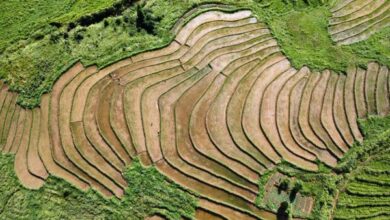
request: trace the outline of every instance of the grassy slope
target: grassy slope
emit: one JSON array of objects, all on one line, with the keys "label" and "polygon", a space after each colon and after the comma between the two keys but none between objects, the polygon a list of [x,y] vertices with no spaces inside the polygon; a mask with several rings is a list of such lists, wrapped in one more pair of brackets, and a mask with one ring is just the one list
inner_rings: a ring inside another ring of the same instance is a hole
[{"label": "grassy slope", "polygon": [[342,72],[346,70],[348,65],[353,65],[366,66],[369,61],[376,61],[390,66],[390,43],[388,40],[390,37],[390,28],[387,28],[373,36],[366,41],[360,42],[352,45],[344,46],[338,46],[333,43],[328,34],[327,30],[328,20],[331,15],[328,6],[319,6],[317,7],[308,7],[301,10],[293,10],[288,12],[282,16],[276,17],[271,17],[268,22],[274,34],[286,55],[289,57],[295,67],[299,68],[306,65],[312,69],[319,70],[326,68]]},{"label": "grassy slope", "polygon": [[73,21],[86,14],[92,13],[108,7],[118,0],[93,0],[95,1],[87,0],[88,1],[80,0],[64,0],[60,1],[56,0],[26,0],[21,3],[21,1],[13,0],[9,0],[7,1],[2,1],[0,9],[0,29],[2,30],[0,33],[0,51],[2,51],[20,39],[25,39],[31,36],[32,33],[42,28],[46,28],[50,22],[55,21],[66,23]]},{"label": "grassy slope", "polygon": [[[390,216],[390,177],[389,173],[390,165],[389,161],[390,157],[390,117],[384,118],[371,117],[366,123],[362,123],[362,127],[368,140],[363,145],[357,146],[348,153],[339,167],[339,171],[346,174],[344,181],[340,183],[341,192],[338,199],[337,207],[334,214],[335,219],[366,218],[385,218]],[[381,195],[383,196],[369,196],[369,194]]]},{"label": "grassy slope", "polygon": [[128,182],[129,186],[126,190],[125,196],[121,200],[115,199],[105,199],[93,191],[83,192],[73,187],[64,181],[50,176],[45,186],[38,191],[31,191],[24,188],[20,185],[13,170],[13,163],[14,157],[7,155],[0,155],[0,170],[2,178],[0,182],[0,219],[143,219],[147,216],[158,214],[164,216],[168,219],[179,219],[184,218],[189,219],[193,218],[197,204],[196,197],[177,185],[169,181],[157,171],[154,167],[148,168],[143,168],[137,160],[125,171],[124,175]]},{"label": "grassy slope", "polygon": [[[103,22],[84,28],[78,27],[70,32],[60,29],[53,29],[51,34],[40,40],[19,41],[11,46],[7,46],[7,51],[0,55],[0,76],[8,81],[14,89],[20,92],[21,96],[19,101],[22,105],[31,107],[37,105],[41,94],[50,90],[51,86],[63,71],[73,60],[81,58],[84,63],[89,64],[96,63],[101,66],[146,49],[163,46],[169,42],[172,37],[169,30],[178,18],[196,3],[201,3],[206,1],[178,1],[150,0],[146,7],[152,10],[153,14],[162,18],[161,22],[157,26],[157,36],[150,35],[135,28],[135,9],[131,8],[118,17],[109,18],[107,27]],[[316,0],[308,1],[313,3],[310,7],[299,0],[296,5],[292,4],[287,0],[239,1],[221,0],[220,2],[236,4],[237,6],[250,8],[260,20],[265,21],[270,27],[285,53],[297,68],[306,65],[313,69],[319,69],[330,68],[339,71],[345,71],[346,66],[351,64],[363,66],[370,61],[375,60],[389,66],[390,47],[388,39],[390,35],[390,28],[381,31],[365,41],[348,46],[339,47],[332,43],[327,32],[327,20],[330,15],[328,5],[317,4]],[[103,214],[99,213],[104,217],[107,213],[119,215],[123,212],[128,214],[139,207],[127,203],[126,211],[118,201],[106,201],[91,191],[85,194],[54,178],[38,193],[31,192],[21,188],[11,171],[12,159],[7,156],[0,159],[1,169],[6,169],[10,176],[1,189],[0,200],[0,205],[7,201],[11,206],[7,206],[7,210],[0,209],[0,220],[12,207],[21,215],[38,215],[22,209],[16,210],[20,204],[27,208],[49,206],[47,216],[79,214],[68,203],[75,200],[68,199],[68,193],[83,201],[81,206],[88,213],[96,214],[96,210],[104,210]],[[356,146],[346,157],[338,169],[346,178],[336,175],[326,168],[317,174],[306,173],[293,168],[286,163],[278,167],[279,171],[289,175],[294,176],[303,181],[304,187],[302,193],[314,196],[316,200],[313,218],[320,219],[326,219],[331,215],[333,199],[337,188],[344,184],[348,184],[349,172],[362,165],[366,157],[372,153],[367,151],[368,146],[376,146],[375,149],[380,149],[385,147],[378,137],[387,138],[389,133],[382,133],[390,128],[390,123],[381,119],[372,119],[361,124],[368,138],[365,144]],[[22,23],[15,27],[11,26],[5,27],[16,30],[24,25],[32,29],[26,29],[27,36],[41,27]],[[54,204],[61,204],[67,212],[59,213],[54,208]],[[44,194],[54,203],[32,203],[32,201],[42,201]],[[11,192],[17,192],[14,200],[7,199]],[[343,205],[336,210],[336,215],[343,212]],[[77,40],[76,36],[83,35],[83,40]],[[49,4],[44,7],[60,8]],[[133,190],[140,192],[138,187],[132,187]],[[28,10],[35,10],[35,5],[26,8],[34,8]],[[91,196],[93,202],[87,202]],[[138,213],[145,214],[142,210]],[[60,188],[69,189],[64,191]],[[35,20],[40,21],[41,17]],[[66,16],[61,17],[66,20]],[[46,213],[37,213],[42,215]]]},{"label": "grassy slope", "polygon": [[[81,59],[83,63],[103,66],[144,50],[163,46],[170,42],[173,36],[169,31],[179,17],[195,5],[210,1],[202,0],[175,1],[150,0],[145,7],[151,10],[154,16],[162,18],[156,27],[156,35],[150,35],[143,31],[138,31],[135,27],[136,12],[135,7],[131,7],[120,15],[86,27],[78,27],[69,32],[65,28],[45,28],[40,25],[49,23],[44,14],[50,12],[48,17],[54,20],[73,20],[98,5],[97,9],[109,5],[103,1],[97,1],[92,4],[85,1],[77,1],[82,7],[62,3],[39,5],[28,5],[29,10],[40,11],[34,14],[34,19],[24,19],[30,15],[21,9],[17,10],[23,19],[12,25],[3,25],[3,33],[11,32],[10,37],[3,34],[4,41],[10,40],[15,43],[6,43],[6,51],[0,54],[0,77],[8,81],[12,88],[20,93],[18,103],[27,107],[32,107],[39,104],[41,94],[50,91],[53,84],[63,71],[77,59]],[[389,66],[390,47],[388,39],[390,34],[390,27],[366,41],[349,46],[340,47],[333,44],[327,32],[327,21],[330,15],[328,3],[319,3],[324,0],[309,0],[310,4],[305,4],[303,0],[297,0],[295,4],[288,0],[243,0],[239,1],[227,0],[214,1],[251,9],[258,18],[268,24],[281,46],[296,68],[305,65],[317,70],[327,68],[343,72],[349,64],[365,65],[370,61],[375,60]],[[27,36],[35,30],[43,35],[44,39],[34,40],[36,34],[25,41],[17,41],[19,36]],[[6,3],[0,3],[0,10],[13,7],[20,8],[20,4],[13,1]],[[7,12],[3,23],[12,20],[12,13]],[[65,10],[66,14],[58,17],[61,10]]]}]

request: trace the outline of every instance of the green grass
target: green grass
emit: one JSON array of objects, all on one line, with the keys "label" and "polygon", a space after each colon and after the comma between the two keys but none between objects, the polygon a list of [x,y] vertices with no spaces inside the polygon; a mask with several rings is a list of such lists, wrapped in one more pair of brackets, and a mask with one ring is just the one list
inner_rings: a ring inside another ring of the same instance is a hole
[{"label": "green grass", "polygon": [[195,196],[179,186],[171,182],[157,171],[154,167],[146,168],[142,167],[139,161],[135,161],[130,167],[125,170],[124,175],[129,185],[125,192],[125,196],[121,200],[117,199],[106,199],[102,197],[94,191],[83,192],[75,188],[63,180],[50,176],[43,188],[36,191],[27,190],[21,186],[13,170],[13,165],[14,157],[9,155],[0,155],[0,170],[2,178],[0,182],[0,219],[144,219],[145,217],[157,214],[165,217],[168,219],[193,219],[197,204],[197,200]]},{"label": "green grass", "polygon": [[272,0],[265,9],[256,11],[261,19],[262,17],[267,22],[283,51],[289,58],[295,68],[300,68],[305,65],[314,70],[330,69],[344,73],[349,65],[353,65],[366,66],[368,62],[375,61],[390,66],[390,61],[388,58],[390,55],[390,43],[388,40],[390,36],[390,28],[387,28],[371,37],[366,41],[347,46],[337,46],[331,39],[328,33],[328,21],[331,15],[330,10],[330,4],[324,3],[320,3],[312,5],[305,5],[299,0],[297,5],[289,4],[282,4],[283,0]]},{"label": "green grass", "polygon": [[263,199],[265,195],[265,187],[268,181],[269,181],[273,174],[275,174],[276,170],[274,169],[270,170],[268,170],[259,178],[258,183],[259,191],[256,200],[256,205],[260,207],[263,206],[265,206],[265,204],[263,204]]},{"label": "green grass", "polygon": [[345,178],[340,188],[344,188],[340,194],[335,212],[335,219],[366,218],[383,218],[390,215],[390,190],[389,175],[388,171],[390,167],[389,161],[390,155],[390,117],[383,118],[371,116],[368,120],[360,121],[360,127],[362,128],[367,139],[364,144],[357,145],[347,153],[345,157],[338,167],[337,171],[343,173]]},{"label": "green grass", "polygon": [[2,30],[0,33],[0,51],[4,51],[3,50],[19,40],[29,38],[36,31],[43,28],[47,28],[50,22],[57,21],[63,23],[67,23],[75,20],[84,15],[93,13],[110,6],[118,0],[64,0],[60,1],[56,0],[26,0],[22,1],[14,0],[8,0],[0,2],[0,29]]}]

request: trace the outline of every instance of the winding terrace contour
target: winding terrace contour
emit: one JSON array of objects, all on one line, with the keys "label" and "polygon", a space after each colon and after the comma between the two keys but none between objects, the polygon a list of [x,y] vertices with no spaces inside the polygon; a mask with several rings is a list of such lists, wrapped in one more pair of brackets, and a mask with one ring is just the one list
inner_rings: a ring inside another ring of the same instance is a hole
[{"label": "winding terrace contour", "polygon": [[106,196],[122,196],[127,185],[122,175],[123,169],[137,156],[145,166],[154,165],[162,173],[175,182],[198,193],[201,198],[199,215],[207,216],[211,213],[231,219],[256,219],[273,215],[254,206],[258,190],[257,182],[262,173],[284,160],[305,170],[316,171],[318,167],[318,160],[333,168],[355,141],[362,141],[363,137],[357,125],[357,119],[372,114],[387,115],[389,111],[389,93],[390,79],[387,67],[370,62],[367,70],[350,67],[345,76],[326,70],[321,73],[311,71],[305,67],[299,70],[294,69],[279,47],[266,25],[259,22],[246,10],[228,13],[217,9],[200,14],[186,23],[181,21],[175,39],[166,48],[142,53],[125,59],[100,70],[96,66],[86,67],[78,62],[61,76],[55,84],[51,93],[43,95],[40,107],[30,110],[23,109],[16,105],[17,94],[8,91],[7,85],[0,83],[0,148],[3,152],[16,154],[15,171],[23,185],[32,189],[40,189],[48,175],[57,176],[84,190],[92,188]]}]

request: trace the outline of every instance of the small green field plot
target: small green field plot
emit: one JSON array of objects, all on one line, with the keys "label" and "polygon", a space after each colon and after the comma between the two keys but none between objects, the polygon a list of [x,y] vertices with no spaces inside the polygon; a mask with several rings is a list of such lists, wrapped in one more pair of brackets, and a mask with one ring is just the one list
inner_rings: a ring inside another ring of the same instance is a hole
[{"label": "small green field plot", "polygon": [[314,198],[307,196],[302,196],[299,192],[303,186],[300,182],[290,178],[277,172],[271,176],[269,180],[265,186],[265,194],[262,203],[267,207],[276,212],[277,212],[283,202],[289,202],[294,216],[299,216],[304,218],[309,217],[312,211],[314,204]]}]

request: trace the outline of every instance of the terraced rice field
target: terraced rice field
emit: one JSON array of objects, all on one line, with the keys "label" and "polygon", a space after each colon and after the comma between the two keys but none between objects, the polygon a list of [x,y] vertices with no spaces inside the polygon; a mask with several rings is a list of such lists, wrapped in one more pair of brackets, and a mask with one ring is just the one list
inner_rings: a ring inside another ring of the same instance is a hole
[{"label": "terraced rice field", "polygon": [[332,17],[330,21],[329,33],[334,41],[341,45],[346,45],[368,39],[371,35],[384,28],[389,26],[390,22],[390,2],[386,0],[375,0],[371,1],[361,0],[344,0],[335,5],[332,10]]},{"label": "terraced rice field", "polygon": [[352,66],[344,76],[325,69],[322,73],[314,72],[307,68],[294,69],[279,47],[266,25],[257,21],[248,10],[244,10],[228,13],[220,9],[201,13],[188,22],[180,21],[176,26],[176,38],[166,47],[158,50],[146,52],[125,59],[100,70],[94,66],[85,67],[79,62],[65,72],[55,84],[51,93],[43,96],[40,108],[25,110],[15,104],[16,94],[8,91],[7,85],[1,84],[0,102],[1,106],[0,118],[1,151],[16,154],[15,170],[22,184],[31,190],[40,188],[49,174],[60,177],[81,189],[93,188],[105,196],[121,197],[128,186],[121,173],[137,155],[145,166],[155,165],[159,171],[175,182],[198,193],[200,197],[198,216],[235,219],[276,218],[273,214],[259,208],[254,204],[258,191],[257,181],[264,172],[284,160],[304,170],[318,171],[318,160],[333,168],[355,141],[362,141],[363,137],[357,125],[357,119],[372,114],[388,115],[390,109],[388,96],[390,78],[387,67],[371,62],[366,70]]},{"label": "terraced rice field", "polygon": [[341,194],[338,202],[338,206],[336,210],[335,217],[337,219],[349,219],[353,218],[357,219],[368,218],[372,218],[385,219],[389,217],[390,187],[389,170],[390,166],[389,161],[389,156],[387,154],[374,158],[365,165],[356,175],[354,180],[350,183],[348,185],[344,193]]}]

